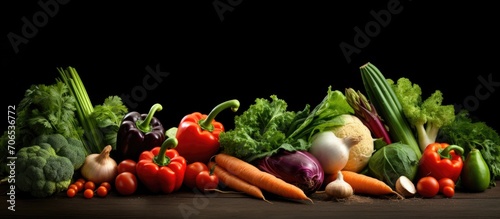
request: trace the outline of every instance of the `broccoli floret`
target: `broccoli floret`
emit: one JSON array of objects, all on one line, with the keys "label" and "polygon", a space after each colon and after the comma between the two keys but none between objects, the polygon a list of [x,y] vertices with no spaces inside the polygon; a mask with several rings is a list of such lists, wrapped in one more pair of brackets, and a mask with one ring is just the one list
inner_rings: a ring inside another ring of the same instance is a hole
[{"label": "broccoli floret", "polygon": [[75,170],[79,169],[83,164],[85,160],[86,155],[86,151],[83,145],[82,141],[71,137],[65,137],[61,134],[50,134],[48,135],[41,135],[33,139],[32,145],[37,145],[44,149],[52,148],[58,156],[66,157],[70,160]]},{"label": "broccoli floret", "polygon": [[65,190],[70,185],[74,172],[73,165],[67,157],[58,156],[51,147],[44,149],[37,145],[27,147],[24,147],[19,150],[16,155],[17,158],[16,163],[16,185],[21,191],[30,193],[32,196],[41,198],[49,196]]}]

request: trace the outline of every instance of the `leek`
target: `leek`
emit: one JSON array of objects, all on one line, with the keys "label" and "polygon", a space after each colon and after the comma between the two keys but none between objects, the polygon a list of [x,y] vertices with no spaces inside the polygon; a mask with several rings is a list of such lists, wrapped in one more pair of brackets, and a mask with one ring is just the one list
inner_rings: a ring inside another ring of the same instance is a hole
[{"label": "leek", "polygon": [[377,111],[383,119],[388,127],[392,142],[399,142],[407,145],[416,153],[418,160],[422,155],[422,153],[419,146],[412,129],[404,114],[402,106],[389,83],[377,67],[369,62],[366,64],[361,66],[360,68],[362,79],[368,98],[373,104]]}]

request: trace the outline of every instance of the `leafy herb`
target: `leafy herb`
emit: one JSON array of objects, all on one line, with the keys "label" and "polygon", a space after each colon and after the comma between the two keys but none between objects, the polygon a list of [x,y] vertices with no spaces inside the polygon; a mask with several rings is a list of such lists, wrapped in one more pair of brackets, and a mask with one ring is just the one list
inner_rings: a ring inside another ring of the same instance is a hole
[{"label": "leafy herb", "polygon": [[90,119],[95,120],[97,126],[100,130],[103,135],[103,141],[104,145],[110,145],[114,148],[116,148],[117,133],[122,119],[128,111],[127,107],[123,103],[120,97],[116,96],[110,96],[105,99],[103,104],[95,106],[93,111],[90,115]]},{"label": "leafy herb", "polygon": [[[16,139],[14,147],[17,151],[23,147],[30,146],[33,139],[37,136],[51,134],[61,134],[64,136],[79,139],[83,134],[83,129],[79,126],[78,122],[75,118],[75,106],[76,100],[70,93],[69,88],[63,82],[59,82],[49,85],[40,84],[34,85],[27,89],[23,98],[17,106],[16,112],[17,114],[15,135]],[[0,154],[7,155],[9,136],[6,130],[0,138]],[[1,166],[0,171],[2,175],[6,170],[6,156],[1,156],[0,161]]]},{"label": "leafy herb", "polygon": [[439,141],[446,142],[464,147],[464,155],[467,155],[472,149],[476,148],[480,151],[490,170],[491,176],[490,185],[495,186],[495,180],[500,178],[500,136],[497,131],[482,121],[475,121],[469,117],[469,113],[465,110],[461,110],[456,116],[454,122],[441,128],[438,137]]}]

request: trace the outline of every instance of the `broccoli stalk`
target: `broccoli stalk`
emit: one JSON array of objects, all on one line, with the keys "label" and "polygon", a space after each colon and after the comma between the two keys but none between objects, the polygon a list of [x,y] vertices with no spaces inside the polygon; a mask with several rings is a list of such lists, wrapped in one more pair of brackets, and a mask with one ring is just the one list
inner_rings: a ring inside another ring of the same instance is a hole
[{"label": "broccoli stalk", "polygon": [[423,100],[422,95],[422,90],[418,84],[414,84],[407,78],[402,77],[395,83],[391,79],[387,79],[394,91],[402,106],[403,112],[406,118],[414,128],[416,132],[420,149],[423,151],[430,143],[434,143],[436,141],[440,128],[451,123],[455,120],[455,113],[453,105],[442,105],[443,95],[441,91],[437,90],[428,97],[427,99]]}]

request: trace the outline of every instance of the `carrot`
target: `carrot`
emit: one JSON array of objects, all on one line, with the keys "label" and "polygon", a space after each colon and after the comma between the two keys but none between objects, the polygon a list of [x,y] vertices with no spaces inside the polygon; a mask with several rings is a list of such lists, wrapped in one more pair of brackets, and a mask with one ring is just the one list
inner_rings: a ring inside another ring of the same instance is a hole
[{"label": "carrot", "polygon": [[217,165],[213,162],[209,162],[208,164],[208,168],[210,169],[214,168],[213,171],[214,175],[215,175],[228,187],[237,191],[242,192],[248,195],[267,201],[264,196],[260,188],[250,184],[247,182],[229,173],[228,171],[221,167]]},{"label": "carrot", "polygon": [[224,153],[220,153],[215,156],[215,163],[222,167],[230,173],[256,186],[261,189],[274,194],[287,198],[299,200],[308,200],[314,202],[301,189],[296,186],[285,181],[269,173],[262,171],[256,167],[251,164],[236,157]]},{"label": "carrot", "polygon": [[[384,182],[376,178],[370,176],[355,172],[342,170],[341,172],[343,176],[344,181],[350,184],[353,189],[355,194],[366,195],[371,195],[375,196],[388,195],[393,194],[399,196],[397,197],[403,199],[403,196],[395,191],[389,186]],[[325,178],[326,184],[336,179],[336,175],[330,175]]]}]

